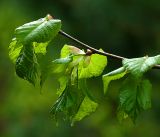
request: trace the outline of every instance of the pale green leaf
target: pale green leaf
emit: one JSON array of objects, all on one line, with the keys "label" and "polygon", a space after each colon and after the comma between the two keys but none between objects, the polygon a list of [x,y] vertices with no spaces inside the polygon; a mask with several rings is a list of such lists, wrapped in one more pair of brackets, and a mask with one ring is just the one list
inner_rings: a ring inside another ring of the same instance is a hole
[{"label": "pale green leaf", "polygon": [[102,79],[103,79],[104,93],[106,93],[108,89],[108,87],[110,83],[112,80],[116,80],[121,78],[124,77],[124,76],[126,73],[125,69],[122,67],[109,73],[105,75],[103,75]]},{"label": "pale green leaf", "polygon": [[58,64],[67,64],[73,61],[73,57],[74,56],[70,55],[69,56],[62,58],[54,60],[53,63]]},{"label": "pale green leaf", "polygon": [[64,45],[64,46],[61,50],[61,58],[64,58],[71,54],[74,55],[85,55],[85,52],[76,47],[68,45]]},{"label": "pale green leaf", "polygon": [[35,51],[35,54],[40,54],[45,55],[46,53],[46,49],[49,43],[50,42],[41,43],[33,42],[33,46]]},{"label": "pale green leaf", "polygon": [[79,67],[79,77],[80,79],[84,78],[88,78],[100,76],[104,70],[105,66],[106,68],[107,62],[107,58],[105,56],[97,54],[92,54],[91,57],[89,64],[90,65],[84,66],[84,60],[80,62]]},{"label": "pale green leaf", "polygon": [[18,57],[23,46],[22,44],[17,42],[16,38],[15,38],[13,39],[12,40],[12,41],[9,46],[9,56],[11,60],[15,63],[17,58]]},{"label": "pale green leaf", "polygon": [[52,39],[57,35],[60,30],[61,26],[61,21],[56,19],[47,19],[47,17],[40,19],[39,20],[28,23],[25,24],[19,27],[15,30],[15,36],[17,40],[18,41],[24,43],[29,43],[33,42],[42,43],[46,42]]},{"label": "pale green leaf", "polygon": [[79,110],[78,111],[72,120],[72,124],[74,124],[74,122],[82,120],[83,118],[89,115],[95,111],[97,109],[98,105],[96,102],[94,102],[87,97],[85,97],[81,105],[80,106]]},{"label": "pale green leaf", "polygon": [[126,69],[128,71],[135,76],[140,77],[146,72],[150,69],[156,65],[158,65],[160,62],[160,55],[152,57],[150,57],[146,56],[141,58],[125,59],[123,61],[123,65]]}]

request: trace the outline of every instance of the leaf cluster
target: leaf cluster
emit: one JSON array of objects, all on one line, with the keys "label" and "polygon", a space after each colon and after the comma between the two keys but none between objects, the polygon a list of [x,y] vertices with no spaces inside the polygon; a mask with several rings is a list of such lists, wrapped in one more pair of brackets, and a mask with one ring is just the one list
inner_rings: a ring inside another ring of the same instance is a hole
[{"label": "leaf cluster", "polygon": [[[46,17],[23,25],[15,29],[15,36],[10,44],[9,49],[9,55],[15,66],[16,73],[19,77],[28,81],[34,85],[38,85],[42,87],[47,77],[51,75],[56,78],[59,83],[59,87],[57,90],[58,98],[52,107],[51,113],[57,121],[61,119],[68,121],[72,124],[80,120],[89,115],[96,110],[99,104],[98,103],[90,90],[90,88],[87,84],[87,81],[91,78],[101,76],[104,70],[107,65],[107,57],[105,56],[93,53],[90,50],[90,54],[74,46],[69,45],[65,44],[61,50],[60,58],[52,61],[50,63],[43,71],[39,63],[46,53],[46,48],[50,41],[56,37],[61,28],[61,21],[57,19],[53,19],[49,14]],[[152,87],[150,81],[144,77],[144,74],[156,65],[160,63],[160,55],[157,56],[151,57],[146,56],[139,58],[127,59],[123,59],[122,63],[122,67],[119,68],[102,76],[103,83],[104,87],[104,94],[106,94],[109,88],[108,87],[111,81],[116,80],[123,78],[124,80],[119,91],[119,105],[117,111],[117,115],[120,120],[127,119],[125,118],[130,117],[134,123],[138,115],[142,111],[151,108],[151,89]],[[104,51],[100,49],[101,53]]]}]

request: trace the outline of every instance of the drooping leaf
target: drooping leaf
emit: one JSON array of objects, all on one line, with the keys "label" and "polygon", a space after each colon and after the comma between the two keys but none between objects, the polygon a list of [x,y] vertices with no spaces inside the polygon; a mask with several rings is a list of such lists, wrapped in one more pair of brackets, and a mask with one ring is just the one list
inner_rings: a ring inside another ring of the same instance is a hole
[{"label": "drooping leaf", "polygon": [[[15,30],[15,37],[10,44],[9,49],[9,55],[12,61],[16,63],[16,72],[18,76],[29,81],[31,83],[35,85],[36,81],[39,81],[40,74],[38,77],[37,73],[42,71],[40,67],[36,67],[41,65],[37,64],[42,60],[42,56],[46,54],[46,48],[49,42],[50,41],[57,35],[60,30],[61,26],[61,21],[56,19],[51,18],[51,16],[47,15],[46,17],[33,22],[27,23],[19,27]],[[44,79],[40,81],[44,81],[46,79],[42,76],[40,76]],[[42,84],[44,82],[41,82],[41,86]]]},{"label": "drooping leaf", "polygon": [[91,56],[86,56],[84,57],[83,68],[87,68],[91,61]]},{"label": "drooping leaf", "polygon": [[121,67],[121,68],[115,70],[105,75],[103,75],[103,78],[101,79],[103,79],[104,93],[106,93],[108,89],[108,87],[110,83],[112,80],[116,80],[121,78],[127,73],[124,68],[125,67]]},{"label": "drooping leaf", "polygon": [[85,94],[83,95],[86,95],[90,100],[95,101],[95,97],[93,96],[93,92],[90,90],[88,85],[87,84],[87,79],[79,79],[78,82],[78,86],[80,90]]},{"label": "drooping leaf", "polygon": [[80,105],[84,97],[84,96],[75,86],[67,85],[65,89],[54,105],[52,108],[51,113],[55,118],[56,119],[58,120],[59,119],[69,120],[71,123],[72,119],[77,112]]},{"label": "drooping leaf", "polygon": [[150,57],[146,56],[141,58],[125,59],[123,61],[123,65],[126,69],[128,71],[135,76],[140,77],[146,72],[154,66],[159,64],[160,62],[160,55],[152,57]]},{"label": "drooping leaf", "polygon": [[61,21],[56,19],[49,19],[48,16],[47,17],[40,19],[39,20],[28,23],[25,24],[19,27],[15,30],[15,36],[17,40],[18,41],[22,43],[29,43],[33,42],[42,43],[49,41],[55,37],[58,33],[60,31],[61,25]]},{"label": "drooping leaf", "polygon": [[152,86],[149,80],[143,80],[140,84],[138,92],[137,100],[139,105],[141,109],[146,110],[150,108],[151,108],[151,94]]},{"label": "drooping leaf", "polygon": [[120,99],[118,111],[119,111],[119,119],[122,119],[120,120],[127,118],[128,115],[135,123],[135,121],[138,115],[142,110],[146,110],[146,109],[150,108],[151,104],[151,85],[149,81],[144,79],[140,79],[131,75],[124,81],[124,82],[120,90],[120,94],[119,97]]},{"label": "drooping leaf", "polygon": [[32,45],[24,45],[22,49],[19,56],[18,57],[16,61],[15,67],[16,69],[16,73],[19,77],[24,79],[27,80],[34,85],[38,82],[38,78],[39,76],[37,59],[36,58]]},{"label": "drooping leaf", "polygon": [[87,97],[85,97],[81,105],[80,106],[79,110],[78,111],[72,120],[72,124],[73,124],[77,121],[79,121],[83,119],[85,117],[89,115],[95,111],[97,109],[98,105],[96,102],[94,102]]},{"label": "drooping leaf", "polygon": [[67,76],[63,75],[65,76],[61,76],[58,80],[59,84],[59,89],[58,87],[57,92],[58,96],[62,96],[61,95],[66,88],[69,81],[68,82]]}]

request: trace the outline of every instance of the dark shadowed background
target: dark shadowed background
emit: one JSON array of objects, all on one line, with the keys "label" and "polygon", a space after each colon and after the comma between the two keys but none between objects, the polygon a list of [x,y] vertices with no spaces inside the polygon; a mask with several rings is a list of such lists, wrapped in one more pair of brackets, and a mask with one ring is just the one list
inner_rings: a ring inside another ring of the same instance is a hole
[{"label": "dark shadowed background", "polygon": [[[8,47],[14,32],[15,28],[23,24],[43,17],[49,13],[55,17],[62,20],[62,29],[68,33],[74,36],[92,46],[98,48],[102,48],[106,51],[112,53],[130,58],[148,55],[150,56],[159,54],[160,48],[160,0],[154,0],[150,1],[148,0],[92,0],[1,0],[0,3],[0,137],[136,137],[154,137],[160,136],[160,84],[160,70],[153,70],[147,75],[150,77],[153,84],[152,101],[152,109],[141,114],[135,126],[131,121],[127,120],[120,124],[116,117],[116,113],[118,98],[118,91],[121,81],[114,82],[110,85],[108,96],[102,97],[102,84],[101,77],[91,81],[93,90],[100,102],[100,105],[97,111],[89,117],[78,123],[73,127],[65,123],[63,123],[56,127],[56,123],[51,117],[49,113],[51,107],[57,97],[56,92],[57,84],[53,78],[48,79],[44,86],[42,93],[27,82],[18,78],[15,74],[14,65],[9,59],[8,54]],[[52,51],[48,52],[49,57],[58,56],[61,47],[66,43],[76,45],[61,36],[58,36],[59,41],[52,41],[48,48]],[[107,72],[121,65],[121,61],[112,59],[109,59],[108,68],[104,71]],[[96,86],[94,87],[95,84],[92,82],[96,82]]]}]

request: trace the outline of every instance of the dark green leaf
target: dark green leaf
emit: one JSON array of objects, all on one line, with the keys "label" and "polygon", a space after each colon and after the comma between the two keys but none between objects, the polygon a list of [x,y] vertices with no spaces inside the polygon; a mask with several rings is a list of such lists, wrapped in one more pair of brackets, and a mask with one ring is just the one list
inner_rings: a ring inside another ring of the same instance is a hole
[{"label": "dark green leaf", "polygon": [[51,113],[52,114],[54,115],[55,119],[62,119],[69,120],[71,123],[72,119],[77,112],[82,101],[84,97],[84,95],[74,86],[67,85],[65,89],[61,95],[52,108]]},{"label": "dark green leaf", "polygon": [[138,91],[138,93],[137,100],[140,107],[144,110],[151,108],[151,94],[152,86],[149,80],[143,80],[140,84]]},{"label": "dark green leaf", "polygon": [[128,115],[135,123],[135,121],[138,115],[142,110],[146,110],[146,109],[150,108],[151,104],[151,85],[149,81],[147,80],[140,79],[132,76],[131,74],[124,82],[120,90],[120,95],[119,114],[119,119],[122,119],[120,120],[127,118]]},{"label": "dark green leaf", "polygon": [[22,49],[19,56],[18,57],[16,61],[15,67],[16,69],[16,74],[20,77],[26,80],[27,80],[34,85],[37,83],[39,73],[38,72],[38,65],[37,61],[32,45],[24,45]]}]

